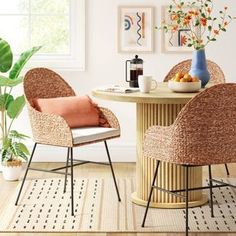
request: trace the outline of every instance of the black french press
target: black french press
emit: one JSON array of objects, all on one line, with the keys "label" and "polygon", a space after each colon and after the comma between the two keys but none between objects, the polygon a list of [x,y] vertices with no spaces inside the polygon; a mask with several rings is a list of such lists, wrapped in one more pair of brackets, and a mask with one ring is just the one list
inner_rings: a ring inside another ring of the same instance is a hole
[{"label": "black french press", "polygon": [[[129,86],[132,87],[139,87],[138,84],[138,77],[139,75],[143,75],[143,61],[140,57],[139,59],[137,54],[134,59],[126,61],[126,82],[129,82]],[[129,80],[128,77],[128,63],[130,63],[130,68],[129,66],[130,73]]]}]

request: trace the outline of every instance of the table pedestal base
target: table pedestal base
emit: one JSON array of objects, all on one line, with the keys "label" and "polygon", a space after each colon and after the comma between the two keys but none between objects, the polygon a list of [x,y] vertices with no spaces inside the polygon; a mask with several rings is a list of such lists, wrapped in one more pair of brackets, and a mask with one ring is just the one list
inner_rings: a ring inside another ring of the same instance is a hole
[{"label": "table pedestal base", "polygon": [[[176,209],[185,208],[185,202],[174,203],[168,202],[170,203],[162,203],[154,202],[150,202],[150,207],[155,208],[161,208]],[[203,194],[201,199],[199,199],[195,201],[190,201],[189,203],[189,207],[196,207],[201,206],[207,203],[208,201],[208,196]],[[141,199],[137,197],[137,193],[135,192],[131,194],[132,202],[136,204],[141,206],[145,206],[147,205],[147,201]]]}]

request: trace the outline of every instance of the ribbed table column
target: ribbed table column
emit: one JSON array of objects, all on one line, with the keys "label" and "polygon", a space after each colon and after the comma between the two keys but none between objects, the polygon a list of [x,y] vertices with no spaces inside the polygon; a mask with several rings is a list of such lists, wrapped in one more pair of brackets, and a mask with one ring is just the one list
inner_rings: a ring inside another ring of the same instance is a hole
[{"label": "ribbed table column", "polygon": [[[137,103],[137,146],[136,179],[136,192],[132,194],[132,199],[134,203],[141,205],[146,205],[151,184],[156,166],[156,161],[149,158],[143,158],[142,151],[145,131],[151,126],[156,125],[167,126],[173,123],[184,104],[147,104]],[[163,188],[172,190],[184,188],[184,181],[185,171],[183,167],[167,163],[162,163],[159,170],[158,179],[158,185]],[[184,199],[181,199],[166,193],[154,189],[152,200],[150,206],[162,208],[180,208],[185,207]],[[189,173],[190,188],[202,186],[202,167],[193,167],[195,168],[190,168]],[[203,191],[192,191],[190,194],[190,207],[202,205],[207,202],[207,197],[201,193]]]}]

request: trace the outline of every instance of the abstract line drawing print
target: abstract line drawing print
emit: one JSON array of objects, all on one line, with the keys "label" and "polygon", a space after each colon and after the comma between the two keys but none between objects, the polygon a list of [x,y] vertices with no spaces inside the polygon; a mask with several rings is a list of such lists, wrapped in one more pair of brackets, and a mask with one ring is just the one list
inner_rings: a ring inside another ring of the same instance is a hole
[{"label": "abstract line drawing print", "polygon": [[125,52],[151,52],[153,49],[153,33],[154,29],[153,22],[153,7],[125,7],[121,6],[119,13],[119,42],[118,40],[119,46],[119,50]]},{"label": "abstract line drawing print", "polygon": [[123,21],[127,44],[127,45],[134,46],[138,46],[143,47],[141,46],[146,46],[145,35],[145,12],[137,12],[135,13],[129,13],[125,15]]},{"label": "abstract line drawing print", "polygon": [[125,24],[125,30],[129,30],[133,24],[133,18],[132,20],[131,16],[127,15],[125,15],[125,20],[124,18]]},{"label": "abstract line drawing print", "polygon": [[138,18],[137,24],[138,26],[137,34],[138,34],[137,44],[141,46],[143,45],[140,43],[140,40],[142,36],[140,33],[140,32],[142,29],[142,25],[140,25],[140,23],[142,19],[142,16],[141,18],[138,12],[136,14]]}]

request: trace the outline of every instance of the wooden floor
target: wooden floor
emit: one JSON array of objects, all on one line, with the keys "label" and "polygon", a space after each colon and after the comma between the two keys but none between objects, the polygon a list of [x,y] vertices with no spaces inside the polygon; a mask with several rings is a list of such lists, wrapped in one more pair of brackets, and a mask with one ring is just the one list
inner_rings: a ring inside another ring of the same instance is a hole
[{"label": "wooden floor", "polygon": [[[60,233],[62,234],[54,233],[34,233],[34,236],[46,235],[47,236],[109,236],[169,236],[185,236],[181,233],[158,233],[160,234],[152,233]],[[74,175],[77,177],[83,177],[87,178],[96,176],[97,177],[103,177],[111,175],[109,167],[97,165],[86,165],[75,168]],[[2,179],[2,175],[0,173],[0,196],[1,194],[0,203],[0,212],[6,204],[9,197],[14,191],[19,182],[7,182]],[[115,163],[114,167],[117,177],[130,177],[135,176],[135,163]],[[226,177],[224,166],[213,166],[213,176],[218,177]],[[44,168],[54,168],[62,165],[60,163],[34,163],[31,167]],[[29,174],[29,178],[40,178],[52,176],[52,174],[47,173],[30,171]],[[221,236],[231,236],[236,235],[236,233],[229,234],[221,233],[217,234],[215,233],[211,234],[207,233],[206,234],[200,233],[193,233],[189,236],[214,236],[212,235]],[[0,231],[0,236],[31,236],[33,233],[1,233]],[[236,177],[236,164],[229,165],[230,172],[232,177]],[[204,169],[204,175],[207,175],[207,169]],[[58,175],[53,175],[54,177]]]}]

